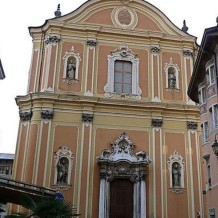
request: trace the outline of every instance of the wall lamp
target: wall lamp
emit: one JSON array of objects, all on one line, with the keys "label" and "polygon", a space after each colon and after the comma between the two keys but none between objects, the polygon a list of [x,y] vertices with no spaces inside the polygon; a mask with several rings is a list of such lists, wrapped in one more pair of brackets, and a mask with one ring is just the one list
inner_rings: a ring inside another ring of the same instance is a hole
[{"label": "wall lamp", "polygon": [[218,134],[216,134],[215,137],[214,143],[212,144],[212,148],[215,155],[218,157],[218,143],[216,137]]}]

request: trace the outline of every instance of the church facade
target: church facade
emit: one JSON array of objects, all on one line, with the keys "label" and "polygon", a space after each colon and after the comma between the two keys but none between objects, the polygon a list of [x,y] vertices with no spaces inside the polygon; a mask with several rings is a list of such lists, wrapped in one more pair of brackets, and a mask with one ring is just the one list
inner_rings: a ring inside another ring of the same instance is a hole
[{"label": "church facade", "polygon": [[20,118],[13,177],[16,179],[52,188],[62,193],[65,199],[72,202],[83,218],[132,218],[189,217],[204,216],[201,180],[201,166],[199,146],[199,128],[198,108],[186,95],[197,49],[196,38],[188,34],[185,24],[182,30],[177,27],[158,9],[147,2],[139,0],[92,0],[86,2],[73,12],[61,17],[59,6],[55,18],[48,20],[40,27],[28,27],[33,41],[32,60],[29,74],[28,89],[26,96],[17,96],[16,101],[19,108]]}]

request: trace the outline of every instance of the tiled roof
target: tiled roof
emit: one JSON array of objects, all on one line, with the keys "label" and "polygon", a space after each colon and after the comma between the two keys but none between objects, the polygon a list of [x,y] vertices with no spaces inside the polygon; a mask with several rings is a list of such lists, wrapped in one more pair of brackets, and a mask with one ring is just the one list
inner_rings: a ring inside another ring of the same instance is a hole
[{"label": "tiled roof", "polygon": [[13,160],[14,158],[14,154],[6,153],[0,153],[0,159],[2,159]]}]

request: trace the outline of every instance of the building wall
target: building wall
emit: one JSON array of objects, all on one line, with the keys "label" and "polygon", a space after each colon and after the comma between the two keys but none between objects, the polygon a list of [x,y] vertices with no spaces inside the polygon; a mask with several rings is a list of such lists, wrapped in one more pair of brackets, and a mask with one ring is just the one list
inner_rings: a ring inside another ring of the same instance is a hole
[{"label": "building wall", "polygon": [[[199,210],[203,216],[203,200],[201,182],[201,165],[199,149],[199,140],[198,109],[187,96],[187,87],[191,74],[194,60],[192,55],[196,48],[195,38],[183,32],[173,25],[164,14],[148,3],[136,0],[124,5],[123,1],[90,1],[68,15],[47,21],[43,28],[29,28],[33,39],[33,53],[27,95],[17,97],[21,118],[16,153],[14,178],[57,189],[61,191],[66,199],[72,201],[83,217],[99,217],[100,167],[96,159],[104,149],[112,149],[111,145],[122,133],[126,133],[135,146],[133,152],[145,151],[152,162],[147,166],[146,185],[146,211],[147,217],[195,217]],[[139,61],[138,66],[137,91],[136,95],[107,92],[109,58],[117,52],[125,55],[122,51]],[[70,181],[68,185],[57,184],[57,156],[64,145],[68,151],[71,169],[69,176]],[[170,158],[179,158],[184,168],[184,188],[172,188],[171,181]],[[77,59],[78,78],[72,80],[65,78],[66,70],[66,59],[71,55]],[[173,67],[177,73],[177,85],[173,88],[168,87],[168,67]],[[119,18],[119,11],[123,12],[127,17]],[[43,56],[40,50],[44,49]],[[185,54],[188,50],[190,55]]]}]

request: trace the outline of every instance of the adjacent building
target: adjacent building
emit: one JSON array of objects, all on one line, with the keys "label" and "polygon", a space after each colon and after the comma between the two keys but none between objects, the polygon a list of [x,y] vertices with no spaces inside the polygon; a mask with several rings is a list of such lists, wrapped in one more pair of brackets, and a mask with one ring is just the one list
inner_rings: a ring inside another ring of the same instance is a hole
[{"label": "adjacent building", "polygon": [[10,178],[11,178],[12,174],[13,165],[14,159],[14,154],[6,153],[0,153],[0,176],[4,176]]},{"label": "adjacent building", "polygon": [[218,26],[205,29],[196,62],[194,67],[193,74],[190,81],[188,92],[189,97],[198,104],[200,109],[201,131],[201,140],[200,138],[202,152],[201,157],[203,161],[203,190],[205,202],[205,211],[208,217],[212,218],[218,216],[218,203],[217,199],[218,193],[218,173],[217,175],[218,167],[217,156],[218,154],[216,149],[218,145],[216,140],[218,133],[218,97],[217,93],[218,63]]},{"label": "adjacent building", "polygon": [[71,201],[77,208],[82,218],[133,218],[158,218],[162,217],[173,218],[193,218],[200,214],[204,217],[201,170],[201,155],[199,151],[199,134],[200,130],[198,106],[188,97],[187,91],[193,68],[193,64],[198,48],[195,37],[187,33],[185,22],[182,29],[175,26],[159,9],[145,1],[137,0],[89,0],[71,13],[61,16],[60,5],[55,13],[55,18],[46,21],[42,26],[28,28],[33,42],[32,56],[27,95],[16,97],[16,102],[20,110],[20,120],[13,175],[14,179],[52,188],[62,192],[65,199]]}]

